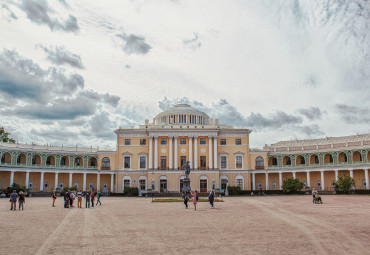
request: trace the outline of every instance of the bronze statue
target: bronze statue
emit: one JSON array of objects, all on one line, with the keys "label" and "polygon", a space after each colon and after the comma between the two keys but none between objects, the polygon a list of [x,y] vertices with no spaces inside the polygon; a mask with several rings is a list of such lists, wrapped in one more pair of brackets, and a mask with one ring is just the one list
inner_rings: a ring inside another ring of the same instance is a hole
[{"label": "bronze statue", "polygon": [[187,179],[189,175],[191,170],[190,169],[190,164],[189,163],[191,162],[187,161],[185,164],[185,174]]}]

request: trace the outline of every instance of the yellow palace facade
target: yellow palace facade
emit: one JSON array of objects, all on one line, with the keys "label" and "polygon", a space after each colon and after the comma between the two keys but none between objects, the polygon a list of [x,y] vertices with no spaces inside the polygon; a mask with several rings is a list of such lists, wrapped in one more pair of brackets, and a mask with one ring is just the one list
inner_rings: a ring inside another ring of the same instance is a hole
[{"label": "yellow palace facade", "polygon": [[181,193],[184,176],[184,164],[189,160],[191,169],[190,179],[192,189],[203,193],[215,189],[224,192],[227,186],[238,186],[243,190],[280,190],[284,180],[292,177],[303,181],[307,187],[316,187],[321,190],[332,190],[334,181],[341,175],[346,174],[351,175],[356,181],[355,189],[369,189],[370,147],[370,134],[341,137],[304,140],[282,141],[260,149],[249,148],[250,129],[237,129],[221,124],[204,113],[186,104],[179,104],[155,116],[151,123],[148,119],[137,128],[115,130],[117,137],[117,150],[104,150],[96,148],[61,147],[0,143],[0,189],[8,188],[13,182],[23,185],[35,192],[49,192],[54,189],[75,186],[83,190],[93,187],[102,191],[120,193],[127,187],[137,187],[141,195],[149,191],[168,193]]}]

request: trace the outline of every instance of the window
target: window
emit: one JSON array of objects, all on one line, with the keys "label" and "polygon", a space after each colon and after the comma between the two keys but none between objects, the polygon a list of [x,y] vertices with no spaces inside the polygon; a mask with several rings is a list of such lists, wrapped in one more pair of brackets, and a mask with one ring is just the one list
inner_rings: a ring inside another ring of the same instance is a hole
[{"label": "window", "polygon": [[[32,158],[32,165],[35,165],[36,163],[36,156],[35,154]],[[64,159],[65,160],[65,158],[61,158]],[[65,165],[65,163],[63,164],[64,165]],[[64,162],[65,162],[66,161],[64,161]],[[61,165],[62,165],[62,164],[61,164]]]},{"label": "window", "polygon": [[305,164],[305,158],[302,156],[300,156],[300,164]]},{"label": "window", "polygon": [[46,189],[48,189],[48,182],[45,182],[44,187]]},{"label": "window", "polygon": [[76,158],[75,161],[75,166],[80,166],[80,158]]},{"label": "window", "polygon": [[206,169],[206,156],[200,156],[200,169]]},{"label": "window", "polygon": [[52,157],[48,156],[46,161],[46,165],[51,165],[51,158]]},{"label": "window", "polygon": [[161,145],[166,145],[167,143],[167,139],[165,138],[161,138]]},{"label": "window", "polygon": [[200,144],[206,144],[206,138],[200,138]]},{"label": "window", "polygon": [[[62,157],[60,163],[61,166],[65,166],[66,164],[66,158],[64,157]],[[34,162],[34,157],[32,160],[32,164],[36,164]],[[35,160],[36,162],[36,159]]]},{"label": "window", "polygon": [[90,162],[90,166],[93,167],[97,166],[96,165],[96,158],[92,157],[94,158],[91,158]]},{"label": "window", "polygon": [[139,181],[139,184],[140,190],[146,190],[146,181],[147,180],[143,179]]},{"label": "window", "polygon": [[264,169],[264,162],[262,157],[257,157],[256,160],[256,169]]},{"label": "window", "polygon": [[331,154],[329,158],[330,163],[333,163],[333,158]]},{"label": "window", "polygon": [[275,190],[276,186],[276,182],[273,182],[272,185],[272,186]]},{"label": "window", "polygon": [[140,156],[140,167],[141,169],[146,168],[146,156]]},{"label": "window", "polygon": [[78,188],[78,183],[77,181],[74,185],[75,188]]},{"label": "window", "polygon": [[226,179],[222,179],[221,182],[221,190],[224,190],[222,191],[226,190],[228,180]]},{"label": "window", "polygon": [[277,158],[273,157],[275,158],[272,158],[272,165],[275,166],[277,165]]},{"label": "window", "polygon": [[241,190],[242,188],[242,184],[243,180],[241,179],[237,179],[236,182],[236,186],[240,188]]},{"label": "window", "polygon": [[186,144],[186,138],[180,138],[180,144]]},{"label": "window", "polygon": [[180,192],[182,192],[183,191],[184,181],[183,179],[180,179]]},{"label": "window", "polygon": [[167,157],[165,156],[161,156],[161,168],[162,170],[166,170],[167,165],[166,162]]},{"label": "window", "polygon": [[241,145],[241,139],[236,139],[235,142],[236,145]]},{"label": "window", "polygon": [[227,156],[222,156],[220,157],[221,163],[221,167],[222,169],[226,169],[227,167]]},{"label": "window", "polygon": [[155,190],[155,182],[153,180],[151,183],[151,189],[154,190]]},{"label": "window", "polygon": [[319,158],[316,154],[315,157],[315,164],[319,164]]},{"label": "window", "polygon": [[241,156],[236,156],[236,168],[242,168],[243,163],[242,160],[243,162],[243,157]]},{"label": "window", "polygon": [[226,139],[220,139],[220,145],[226,145]]},{"label": "window", "polygon": [[146,145],[146,139],[140,139],[140,145]]},{"label": "window", "polygon": [[290,157],[286,157],[286,165],[291,165],[291,161]]},{"label": "window", "polygon": [[126,188],[130,187],[130,180],[129,179],[125,179],[124,182],[124,188]]},{"label": "window", "polygon": [[185,169],[186,160],[186,156],[182,156],[181,155],[180,160],[181,169]]},{"label": "window", "polygon": [[130,156],[125,156],[124,159],[124,167],[125,169],[129,169],[130,167],[130,158],[131,160]]},{"label": "window", "polygon": [[102,160],[102,169],[105,170],[110,170],[110,159],[108,157],[104,157]]},{"label": "window", "polygon": [[131,143],[131,139],[125,139],[125,145],[130,145]]},{"label": "window", "polygon": [[200,182],[200,192],[207,192],[207,179],[201,179]]}]

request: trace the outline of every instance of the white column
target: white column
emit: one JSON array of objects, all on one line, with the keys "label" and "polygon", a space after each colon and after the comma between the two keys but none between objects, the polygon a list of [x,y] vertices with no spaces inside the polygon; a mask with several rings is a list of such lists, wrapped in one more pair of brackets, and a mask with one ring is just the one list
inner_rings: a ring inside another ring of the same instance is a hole
[{"label": "white column", "polygon": [[58,172],[55,172],[55,184],[54,189],[58,188],[59,184],[58,183]]},{"label": "white column", "polygon": [[86,177],[87,173],[83,173],[84,177],[83,175],[83,190],[86,191]]},{"label": "white column", "polygon": [[189,155],[190,169],[194,168],[193,167],[193,163],[192,150],[192,142],[193,138],[192,137],[188,137],[189,141]]},{"label": "white column", "polygon": [[217,137],[214,137],[214,169],[218,169],[218,158],[217,143]]},{"label": "white column", "polygon": [[350,170],[350,177],[353,178],[353,170]]},{"label": "white column", "polygon": [[252,189],[255,190],[256,190],[255,179],[255,173],[252,173]]},{"label": "white column", "polygon": [[72,185],[72,177],[73,173],[71,173],[73,172],[69,173],[69,187],[72,187],[73,183]]},{"label": "white column", "polygon": [[365,176],[366,188],[367,190],[370,189],[369,181],[369,177],[368,172],[369,169],[365,169],[364,172],[365,170]]},{"label": "white column", "polygon": [[40,187],[40,191],[43,191],[44,179],[44,172],[41,172]]},{"label": "white column", "polygon": [[149,137],[149,169],[153,169],[153,137]]},{"label": "white column", "polygon": [[296,172],[293,172],[293,179],[296,179]]},{"label": "white column", "polygon": [[198,169],[198,138],[196,135],[194,138],[194,161],[193,159],[194,163],[194,169]]},{"label": "white column", "polygon": [[26,181],[25,185],[28,190],[29,187],[29,175],[31,173],[27,171],[26,174]]},{"label": "white column", "polygon": [[338,170],[335,170],[335,181],[338,181]]},{"label": "white column", "polygon": [[208,138],[209,140],[208,139],[209,147],[209,169],[212,169],[213,168],[213,164],[211,163],[213,163],[212,154],[213,154],[212,149],[212,137],[209,136]]},{"label": "white column", "polygon": [[100,173],[97,173],[97,191],[100,191]]},{"label": "white column", "polygon": [[321,171],[321,190],[325,190],[325,184],[324,175],[324,171]]},{"label": "white column", "polygon": [[10,180],[10,185],[8,186],[12,186],[12,185],[14,182],[14,171],[11,171]]},{"label": "white column", "polygon": [[269,190],[269,179],[268,172],[266,172],[265,175],[266,188],[264,189]]},{"label": "white column", "polygon": [[171,136],[169,136],[169,168],[170,170],[173,169],[173,147],[172,149],[173,145],[173,137]]},{"label": "white column", "polygon": [[155,142],[154,147],[154,169],[156,169],[157,171],[158,167],[158,137],[154,137]]},{"label": "white column", "polygon": [[114,174],[111,174],[111,192],[114,192]]},{"label": "white column", "polygon": [[282,172],[279,172],[279,187],[281,191],[282,189]]},{"label": "white column", "polygon": [[310,173],[311,172],[307,171],[307,181],[306,186],[311,188],[310,181]]},{"label": "white column", "polygon": [[176,135],[174,138],[174,169],[177,170],[178,168],[178,138]]}]

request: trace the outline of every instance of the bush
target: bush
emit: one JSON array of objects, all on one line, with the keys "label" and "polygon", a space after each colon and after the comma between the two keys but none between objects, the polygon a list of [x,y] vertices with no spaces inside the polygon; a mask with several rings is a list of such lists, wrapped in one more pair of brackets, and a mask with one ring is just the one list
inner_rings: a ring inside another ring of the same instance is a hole
[{"label": "bush", "polygon": [[27,186],[20,186],[19,184],[15,183],[14,183],[9,187],[8,187],[6,192],[8,193],[6,194],[10,194],[14,191],[12,190],[16,190],[16,191],[18,194],[20,190],[21,191],[26,194],[28,193],[26,187]]},{"label": "bush", "polygon": [[337,193],[348,194],[351,189],[351,188],[355,186],[355,182],[353,178],[348,175],[344,175],[342,176],[338,176],[338,181],[334,182],[334,187]]},{"label": "bush", "polygon": [[297,193],[297,192],[302,190],[304,186],[304,183],[297,179],[293,178],[289,178],[285,180],[284,181],[282,187],[284,193]]},{"label": "bush", "polygon": [[78,188],[76,187],[64,187],[61,192],[61,195],[64,196],[67,191],[70,190],[70,191],[74,191],[78,192]]},{"label": "bush", "polygon": [[236,186],[228,186],[228,189],[229,195],[241,195],[242,192],[240,187]]},{"label": "bush", "polygon": [[124,196],[138,196],[138,188],[136,187],[125,187],[124,190]]}]

